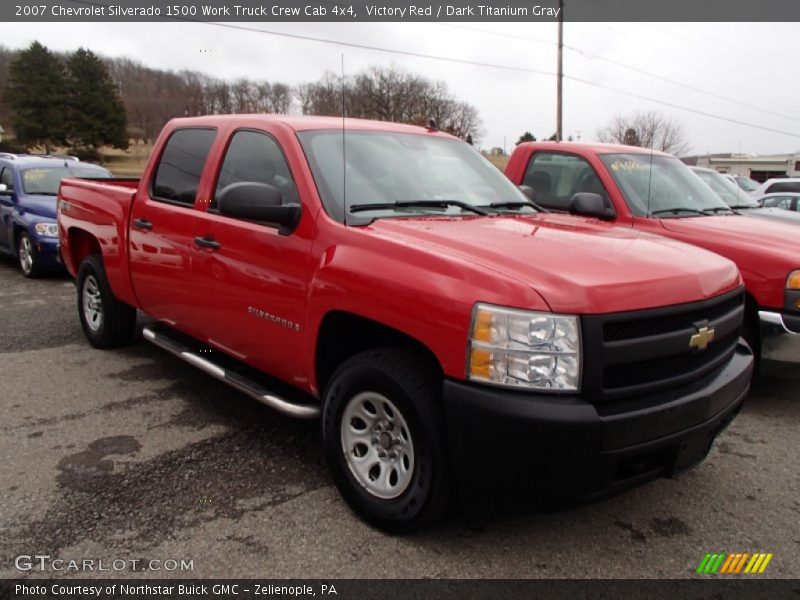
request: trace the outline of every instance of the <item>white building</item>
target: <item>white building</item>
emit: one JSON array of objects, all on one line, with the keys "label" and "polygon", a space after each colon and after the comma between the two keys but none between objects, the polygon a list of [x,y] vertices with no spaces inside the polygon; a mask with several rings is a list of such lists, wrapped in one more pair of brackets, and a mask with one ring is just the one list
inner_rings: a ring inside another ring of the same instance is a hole
[{"label": "white building", "polygon": [[800,153],[795,154],[767,155],[743,155],[739,154],[698,156],[696,160],[697,166],[710,168],[722,173],[747,176],[762,182],[772,177],[783,176],[800,176]]}]

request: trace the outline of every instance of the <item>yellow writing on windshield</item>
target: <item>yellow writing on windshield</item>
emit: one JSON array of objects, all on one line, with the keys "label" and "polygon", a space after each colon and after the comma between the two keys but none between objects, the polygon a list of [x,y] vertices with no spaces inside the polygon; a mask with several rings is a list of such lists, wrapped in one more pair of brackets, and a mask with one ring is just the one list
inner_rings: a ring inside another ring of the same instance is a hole
[{"label": "yellow writing on windshield", "polygon": [[617,160],[610,164],[612,171],[643,171],[648,169],[647,165],[641,163],[633,160],[621,161]]},{"label": "yellow writing on windshield", "polygon": [[34,182],[44,180],[46,177],[46,172],[43,170],[26,170],[23,175],[25,182]]}]

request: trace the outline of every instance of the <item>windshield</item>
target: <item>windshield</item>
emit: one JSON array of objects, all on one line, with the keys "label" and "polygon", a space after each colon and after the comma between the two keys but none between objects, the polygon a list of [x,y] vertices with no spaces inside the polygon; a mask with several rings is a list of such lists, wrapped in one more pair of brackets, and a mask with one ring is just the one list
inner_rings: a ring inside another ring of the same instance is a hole
[{"label": "windshield", "polygon": [[642,154],[610,154],[600,155],[626,198],[633,214],[637,216],[671,216],[666,213],[675,211],[675,216],[686,216],[691,213],[725,211],[729,208],[678,159],[670,156]]},{"label": "windshield", "polygon": [[96,179],[110,178],[111,174],[106,170],[98,168],[66,167],[53,167],[49,168],[36,168],[28,169],[21,171],[23,191],[28,194],[57,195],[60,182],[64,178],[70,177]]},{"label": "windshield", "polygon": [[[461,216],[481,213],[469,207],[490,207],[495,204],[506,204],[505,210],[533,210],[528,199],[493,165],[467,144],[453,139],[428,135],[348,130],[345,135],[346,174],[342,168],[343,131],[324,130],[302,132],[298,134],[327,212],[334,219],[343,221],[345,198],[348,212],[361,212],[371,217],[402,216],[411,213]],[[367,211],[367,205],[384,205]],[[392,206],[399,203],[405,206]]]},{"label": "windshield", "polygon": [[736,208],[754,208],[759,205],[749,197],[744,190],[731,180],[714,171],[702,170],[698,169],[693,171],[696,175],[718,195],[729,207]]},{"label": "windshield", "polygon": [[759,184],[755,181],[747,177],[741,176],[735,176],[736,183],[744,190],[748,192],[752,192],[756,190]]}]

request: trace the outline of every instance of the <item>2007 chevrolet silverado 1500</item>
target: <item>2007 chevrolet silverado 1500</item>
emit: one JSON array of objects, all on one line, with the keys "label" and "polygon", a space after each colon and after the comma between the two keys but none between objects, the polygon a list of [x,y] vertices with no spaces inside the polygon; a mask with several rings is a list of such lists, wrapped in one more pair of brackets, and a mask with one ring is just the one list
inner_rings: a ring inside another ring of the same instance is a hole
[{"label": "2007 chevrolet silverado 1500", "polygon": [[736,413],[749,387],[753,356],[738,338],[745,304],[741,278],[732,262],[692,246],[573,216],[540,213],[513,184],[468,145],[441,132],[408,125],[342,119],[242,115],[176,119],[167,125],[139,182],[66,180],[61,186],[58,218],[64,262],[77,279],[79,317],[88,340],[100,349],[117,346],[132,338],[137,307],[153,318],[143,337],[281,412],[299,417],[321,417],[324,450],[338,489],[360,516],[387,530],[409,530],[433,521],[445,511],[453,489],[470,498],[489,488],[496,496],[521,491],[556,500],[592,497],[689,468],[705,456],[714,438]]},{"label": "2007 chevrolet silverado 1500", "polygon": [[677,157],[644,148],[598,144],[534,142],[521,144],[515,148],[506,169],[507,176],[515,183],[532,189],[536,203],[547,209],[582,214],[696,245],[731,259],[740,268],[746,287],[746,311],[743,332],[765,372],[797,374],[800,361],[800,241],[797,224],[761,219],[749,219],[737,214],[704,184]]}]

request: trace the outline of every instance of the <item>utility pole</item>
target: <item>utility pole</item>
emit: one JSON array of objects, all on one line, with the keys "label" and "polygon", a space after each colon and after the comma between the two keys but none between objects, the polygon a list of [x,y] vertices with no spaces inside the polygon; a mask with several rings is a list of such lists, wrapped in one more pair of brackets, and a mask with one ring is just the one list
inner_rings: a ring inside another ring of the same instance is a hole
[{"label": "utility pole", "polygon": [[563,66],[563,0],[559,0],[558,44],[557,59],[557,108],[556,141],[562,141],[562,106]]}]

